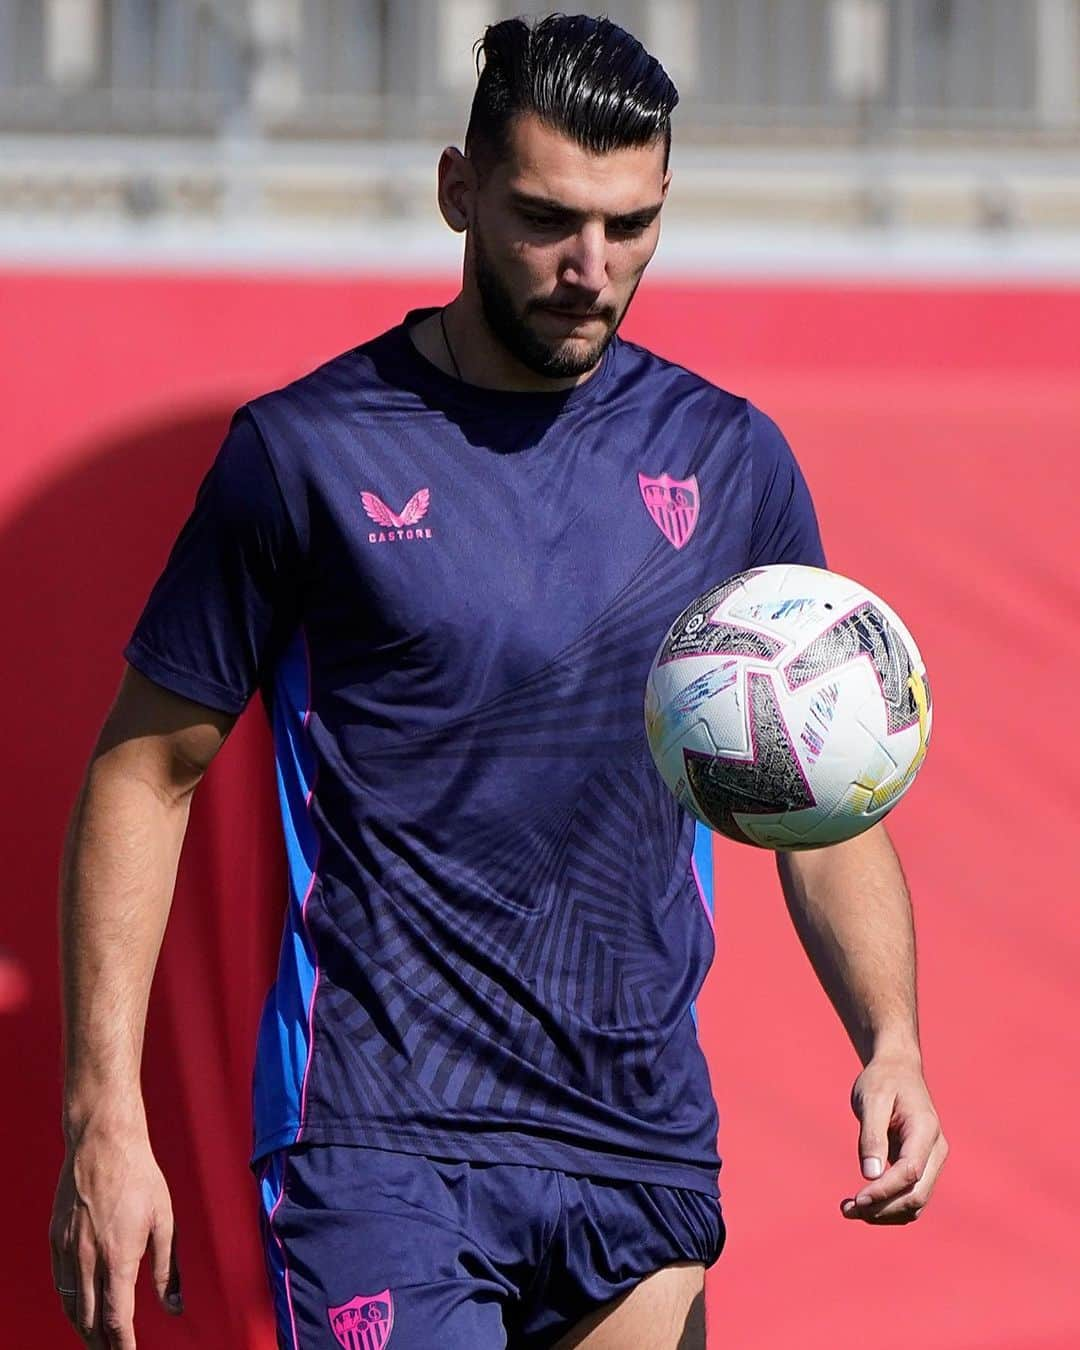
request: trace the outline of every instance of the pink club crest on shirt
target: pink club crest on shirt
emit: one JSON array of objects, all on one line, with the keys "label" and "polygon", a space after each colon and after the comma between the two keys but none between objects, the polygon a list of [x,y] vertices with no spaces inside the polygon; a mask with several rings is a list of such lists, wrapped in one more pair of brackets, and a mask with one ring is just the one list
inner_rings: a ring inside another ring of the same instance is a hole
[{"label": "pink club crest on shirt", "polygon": [[654,522],[675,549],[680,550],[693,534],[698,518],[700,498],[698,484],[694,474],[685,480],[677,480],[665,473],[658,478],[651,478],[639,472],[638,477],[639,486],[644,503]]},{"label": "pink club crest on shirt", "polygon": [[394,1303],[390,1290],[386,1289],[380,1293],[369,1295],[358,1294],[347,1303],[338,1307],[328,1307],[327,1312],[332,1331],[343,1350],[383,1350],[390,1339],[394,1318]]}]

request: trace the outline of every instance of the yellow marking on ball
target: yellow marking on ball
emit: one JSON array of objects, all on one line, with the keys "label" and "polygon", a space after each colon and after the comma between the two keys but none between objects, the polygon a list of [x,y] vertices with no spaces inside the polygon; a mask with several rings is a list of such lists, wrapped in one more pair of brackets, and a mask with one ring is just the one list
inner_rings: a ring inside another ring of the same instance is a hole
[{"label": "yellow marking on ball", "polygon": [[925,758],[927,750],[927,734],[929,711],[925,685],[919,673],[913,670],[907,681],[918,711],[919,733],[918,746],[906,770],[892,777],[888,782],[874,787],[871,797],[871,809],[879,810],[897,798],[910,784]]},{"label": "yellow marking on ball", "polygon": [[909,784],[927,755],[929,711],[925,684],[918,672],[913,670],[908,679],[908,685],[912,692],[917,708],[919,724],[919,743],[914,756],[904,776],[904,784]]},{"label": "yellow marking on ball", "polygon": [[925,685],[918,672],[912,671],[908,681],[918,713],[919,739],[916,751],[905,772],[890,775],[886,782],[868,773],[853,783],[850,795],[852,805],[859,814],[880,810],[899,796],[911,782],[926,756],[929,708]]},{"label": "yellow marking on ball", "polygon": [[844,804],[849,815],[864,815],[870,809],[875,785],[866,783],[861,780],[856,780],[850,787]]}]

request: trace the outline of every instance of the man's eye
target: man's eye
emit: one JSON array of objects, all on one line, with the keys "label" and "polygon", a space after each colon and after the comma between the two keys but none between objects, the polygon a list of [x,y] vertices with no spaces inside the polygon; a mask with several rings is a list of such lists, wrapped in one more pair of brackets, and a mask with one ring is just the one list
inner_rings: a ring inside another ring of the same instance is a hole
[{"label": "man's eye", "polygon": [[642,234],[647,226],[647,222],[632,220],[628,221],[618,221],[610,222],[608,226],[608,234],[616,238],[633,238]]},{"label": "man's eye", "polygon": [[555,229],[561,227],[562,223],[556,218],[549,216],[526,212],[522,215],[527,224],[536,229]]}]

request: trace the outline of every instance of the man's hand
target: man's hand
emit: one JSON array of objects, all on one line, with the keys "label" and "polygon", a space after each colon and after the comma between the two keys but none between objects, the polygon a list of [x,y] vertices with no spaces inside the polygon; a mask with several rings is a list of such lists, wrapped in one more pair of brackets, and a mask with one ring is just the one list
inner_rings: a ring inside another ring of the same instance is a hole
[{"label": "man's hand", "polygon": [[864,1068],[854,1085],[850,1102],[860,1123],[859,1152],[862,1174],[868,1184],[840,1204],[844,1217],[881,1225],[907,1223],[918,1217],[929,1199],[948,1151],[922,1072],[916,1000],[914,923],[904,875],[883,823],[879,823],[853,839],[816,850],[777,854],[777,866],[792,921],[821,983],[838,1012]]},{"label": "man's hand", "polygon": [[165,1309],[175,1315],[182,1311],[179,1272],[176,1264],[172,1208],[168,1189],[144,1131],[97,1133],[88,1129],[68,1151],[60,1174],[50,1228],[53,1278],[67,1316],[86,1343],[97,1350],[134,1350],[134,1292],[139,1263],[150,1247],[154,1285]]},{"label": "man's hand", "polygon": [[862,1174],[869,1182],[855,1196],[844,1199],[840,1207],[845,1217],[879,1225],[907,1224],[918,1217],[927,1203],[949,1151],[918,1062],[906,1057],[889,1058],[882,1056],[871,1059],[854,1084],[851,1097],[852,1108],[860,1123],[859,1154]]}]

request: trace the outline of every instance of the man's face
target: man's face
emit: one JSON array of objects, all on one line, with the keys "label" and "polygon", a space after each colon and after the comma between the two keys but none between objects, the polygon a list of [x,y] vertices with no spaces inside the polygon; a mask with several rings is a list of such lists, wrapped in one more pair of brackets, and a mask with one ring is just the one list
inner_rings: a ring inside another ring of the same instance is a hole
[{"label": "man's face", "polygon": [[556,379],[584,375],[597,364],[622,320],[659,238],[659,212],[667,189],[662,142],[596,155],[531,116],[516,117],[510,128],[508,154],[480,175],[475,194],[466,255],[489,327],[514,357],[535,373]]}]

